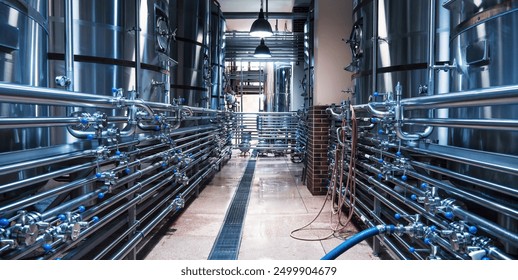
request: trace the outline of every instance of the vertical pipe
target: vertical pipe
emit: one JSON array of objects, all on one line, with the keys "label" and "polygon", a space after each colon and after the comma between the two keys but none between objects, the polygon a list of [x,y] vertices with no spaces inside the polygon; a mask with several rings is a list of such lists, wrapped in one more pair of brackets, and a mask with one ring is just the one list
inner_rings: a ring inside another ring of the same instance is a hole
[{"label": "vertical pipe", "polygon": [[141,63],[140,50],[140,30],[141,32],[140,25],[140,0],[135,0],[135,25],[134,29],[135,33],[135,88],[138,97],[141,94],[140,85]]},{"label": "vertical pipe", "polygon": [[436,24],[436,0],[430,0],[429,3],[430,3],[429,22],[429,45],[428,49],[429,53],[428,60],[428,92],[431,96],[435,94],[435,71],[433,66],[435,65],[435,46]]},{"label": "vertical pipe", "polygon": [[241,101],[240,106],[241,108],[241,112],[243,112],[244,105],[243,102],[243,84],[244,80],[243,71],[243,62],[241,59],[240,63],[241,75],[240,87]]},{"label": "vertical pipe", "polygon": [[71,81],[67,87],[67,91],[74,91],[74,58],[73,23],[73,5],[72,0],[65,0],[65,44],[65,76]]},{"label": "vertical pipe", "polygon": [[373,46],[372,61],[372,86],[373,92],[377,91],[377,68],[378,46],[378,10],[379,0],[374,0],[373,3],[373,15],[372,13],[373,21],[373,27],[372,25],[373,33],[372,42]]}]

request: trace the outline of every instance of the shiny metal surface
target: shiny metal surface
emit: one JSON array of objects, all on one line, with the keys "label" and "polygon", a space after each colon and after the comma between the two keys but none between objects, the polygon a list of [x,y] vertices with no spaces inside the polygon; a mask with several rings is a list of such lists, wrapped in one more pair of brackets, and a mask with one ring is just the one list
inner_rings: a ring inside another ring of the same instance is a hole
[{"label": "shiny metal surface", "polygon": [[[517,46],[518,1],[450,0],[442,7],[442,1],[373,1],[355,1],[354,11],[357,21],[349,41],[356,59],[346,70],[356,70],[356,104],[344,99],[340,107],[334,106],[327,108],[331,120],[328,156],[329,167],[328,187],[335,195],[355,198],[355,203],[345,199],[344,205],[353,210],[367,224],[407,224],[400,233],[410,230],[410,236],[386,237],[393,244],[387,247],[400,259],[516,259],[518,255],[516,184],[518,177],[518,152],[515,144],[517,135],[518,80],[514,74],[518,61],[513,51]],[[418,17],[417,10],[425,11],[428,4],[428,18]],[[395,18],[395,10],[406,16]]]},{"label": "shiny metal surface", "polygon": [[169,10],[172,29],[176,30],[176,41],[171,41],[171,54],[172,58],[178,61],[178,65],[173,68],[171,90],[173,98],[180,98],[184,99],[184,104],[191,106],[196,106],[208,108],[210,100],[209,84],[210,80],[210,38],[209,34],[210,14],[210,6],[211,1],[207,0],[196,1],[186,0],[171,0],[169,3]]},{"label": "shiny metal surface", "polygon": [[[514,51],[518,46],[518,33],[515,27],[518,20],[518,1],[483,1],[479,3],[468,1],[464,4],[457,1],[450,1],[446,6],[452,10],[452,23],[454,23],[454,33],[451,42],[451,54],[459,66],[453,73],[451,87],[453,91],[482,90],[500,86],[513,86],[518,84],[518,78],[515,74],[518,57]],[[502,130],[489,133],[485,130],[465,128],[452,128],[449,132],[449,145],[490,152],[514,155],[518,155],[518,148],[511,143],[518,141],[518,132],[514,130],[508,131]],[[518,119],[518,106],[509,101],[510,105],[488,106],[482,106],[474,108],[456,109],[449,110],[449,116],[454,118],[485,119],[505,119],[514,121]],[[506,175],[496,174],[486,169],[468,165],[452,163],[448,167],[457,172],[511,187],[515,185],[518,175]],[[510,219],[506,214],[499,214],[498,223],[509,230],[516,230],[516,220]],[[512,246],[509,242],[504,242],[506,251],[516,253],[518,249],[516,245]]]},{"label": "shiny metal surface", "polygon": [[274,89],[273,105],[272,112],[289,112],[291,107],[290,106],[291,87],[292,73],[292,69],[291,65],[287,64],[276,64],[274,67]]},{"label": "shiny metal surface", "polygon": [[[185,204],[226,161],[231,153],[231,117],[226,111],[190,106],[181,106],[169,96],[169,70],[174,62],[169,56],[171,31],[169,19],[169,3],[165,0],[104,1],[51,0],[47,1],[0,1],[0,25],[5,31],[0,41],[0,114],[0,135],[3,141],[0,148],[0,259],[89,259],[93,258],[136,259],[146,236],[167,217],[181,211]],[[38,10],[35,4],[51,8],[48,29],[46,25],[47,9]],[[48,65],[52,73],[49,78],[45,71]],[[56,89],[54,83],[69,87]],[[67,77],[72,78],[72,83],[67,82]],[[47,28],[51,36],[47,40]],[[47,57],[53,62],[47,65]],[[51,88],[45,87],[50,80]]]},{"label": "shiny metal surface", "polygon": [[[0,27],[3,31],[0,40],[0,81],[5,82],[26,85],[46,87],[47,83],[47,40],[48,34],[46,21],[48,13],[45,1],[0,1]],[[0,136],[3,140],[0,145],[0,152],[49,146],[50,142],[48,129],[40,128],[26,129],[0,130]],[[25,116],[44,117],[49,117],[48,107],[36,105],[17,105],[0,103],[0,117],[21,117]]]},{"label": "shiny metal surface", "polygon": [[[160,36],[156,30],[161,21],[168,21],[168,0],[141,0],[140,5],[136,10],[135,1],[112,0],[108,1],[101,0],[83,1],[75,0],[71,2],[73,7],[74,65],[75,79],[74,77],[75,90],[92,93],[104,92],[110,88],[122,88],[126,90],[136,89],[135,78],[136,67],[135,60],[135,14],[138,9],[140,15],[140,52],[139,56],[142,69],[140,77],[140,98],[151,101],[162,102],[167,99],[167,93],[163,84],[168,78],[169,62],[167,58],[169,50],[159,46],[159,40],[163,40],[164,36]],[[65,50],[64,2],[60,0],[50,0],[49,5],[49,36],[50,78],[66,74],[63,61]],[[58,86],[51,82],[52,87]]]},{"label": "shiny metal surface", "polygon": [[226,44],[225,39],[226,25],[226,21],[218,3],[214,1],[211,1],[210,26],[210,46],[211,50],[210,57],[210,66],[211,71],[210,75],[211,79],[211,98],[210,107],[213,109],[223,109],[225,105],[223,92],[225,84],[225,56]]},{"label": "shiny metal surface", "polygon": [[[453,91],[480,90],[492,87],[514,85],[518,84],[518,78],[514,74],[518,57],[513,50],[518,48],[518,32],[509,26],[514,26],[518,20],[518,1],[507,1],[516,6],[512,9],[495,15],[488,19],[463,30],[452,38],[451,45],[452,58],[457,62],[458,67],[453,76],[451,87]],[[450,129],[450,145],[485,151],[516,155],[518,155],[518,150],[515,145],[508,145],[518,140],[518,131],[501,131],[489,133],[483,130],[467,129]],[[501,105],[499,106],[483,107],[449,110],[450,117],[459,118],[484,119],[505,119],[514,120],[518,119],[518,107],[514,105]],[[456,165],[451,167],[458,171],[498,182],[507,185],[513,185],[517,178],[513,176],[503,177],[488,173],[483,170],[461,165]],[[481,13],[488,12],[495,9],[501,11],[498,1],[488,1],[483,9],[473,9],[469,14],[465,12],[459,15],[457,10],[453,9],[455,15],[451,22],[464,22],[473,18],[478,18]]]},{"label": "shiny metal surface", "polygon": [[[356,104],[368,103],[369,96],[375,91],[381,92],[392,91],[399,81],[408,92],[416,92],[420,85],[427,85],[428,37],[428,19],[429,7],[429,0],[375,0],[359,1],[354,12],[355,25],[360,26],[359,46],[362,50],[357,62],[358,70],[354,76]],[[377,79],[373,80],[373,66],[374,70]]]}]

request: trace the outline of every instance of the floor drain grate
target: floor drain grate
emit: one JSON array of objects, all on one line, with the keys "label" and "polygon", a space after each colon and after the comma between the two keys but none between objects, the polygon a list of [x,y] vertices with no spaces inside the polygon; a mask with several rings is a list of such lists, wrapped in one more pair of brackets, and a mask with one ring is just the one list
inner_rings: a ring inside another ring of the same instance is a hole
[{"label": "floor drain grate", "polygon": [[222,226],[211,251],[208,258],[210,260],[236,260],[238,256],[241,240],[243,224],[249,200],[249,196],[256,163],[256,160],[250,159],[248,163],[243,176],[235,193],[227,212]]}]

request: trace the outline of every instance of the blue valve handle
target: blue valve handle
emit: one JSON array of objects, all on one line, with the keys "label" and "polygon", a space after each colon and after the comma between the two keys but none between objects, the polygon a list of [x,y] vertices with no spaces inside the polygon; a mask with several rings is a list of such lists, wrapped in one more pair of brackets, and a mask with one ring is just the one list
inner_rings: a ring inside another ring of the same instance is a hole
[{"label": "blue valve handle", "polygon": [[399,150],[397,153],[396,151],[396,156],[399,157],[401,157],[402,154]]},{"label": "blue valve handle", "polygon": [[407,181],[408,177],[406,175],[402,175],[401,178],[403,181]]},{"label": "blue valve handle", "polygon": [[99,192],[101,193],[98,193],[97,197],[99,198],[97,199],[102,199],[106,196],[105,195],[103,192]]},{"label": "blue valve handle", "polygon": [[79,214],[80,213],[82,213],[86,211],[86,207],[82,205],[78,207]]},{"label": "blue valve handle", "polygon": [[416,201],[417,200],[417,196],[414,194],[412,194],[410,198],[412,198],[410,199]]},{"label": "blue valve handle", "polygon": [[10,224],[9,220],[5,218],[1,218],[0,221],[0,227],[4,228],[8,226]]},{"label": "blue valve handle", "polygon": [[400,219],[401,217],[402,216],[398,213],[397,213],[394,215],[395,219]]},{"label": "blue valve handle", "polygon": [[66,215],[62,214],[60,214],[57,216],[59,220],[64,221],[62,222],[66,221]]},{"label": "blue valve handle", "polygon": [[445,217],[448,219],[452,219],[454,216],[452,212],[445,212]]},{"label": "blue valve handle", "polygon": [[52,250],[52,248],[51,244],[43,244],[42,247],[46,253],[47,252],[51,250]]},{"label": "blue valve handle", "polygon": [[478,230],[479,229],[475,226],[470,226],[468,231],[470,232],[468,233],[475,234],[476,234]]},{"label": "blue valve handle", "polygon": [[92,223],[97,223],[99,221],[99,217],[96,216],[92,217],[92,221],[91,219]]},{"label": "blue valve handle", "polygon": [[409,247],[409,251],[410,253],[414,253],[415,252],[415,248],[413,247]]}]

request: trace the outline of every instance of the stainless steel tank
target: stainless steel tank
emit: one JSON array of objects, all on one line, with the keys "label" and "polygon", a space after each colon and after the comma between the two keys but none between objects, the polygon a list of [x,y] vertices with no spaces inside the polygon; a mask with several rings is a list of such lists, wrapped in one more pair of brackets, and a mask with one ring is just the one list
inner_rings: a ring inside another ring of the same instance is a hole
[{"label": "stainless steel tank", "polygon": [[[478,89],[482,90],[494,86],[514,85],[518,84],[518,77],[516,73],[518,62],[518,55],[515,51],[518,47],[518,1],[514,0],[506,1],[501,0],[483,1],[447,1],[445,6],[451,10],[452,33],[450,46],[452,59],[456,61],[458,68],[453,72],[451,87],[452,91],[460,91]],[[451,128],[449,132],[449,145],[477,150],[518,156],[518,132],[502,130],[492,131],[463,128]],[[518,120],[518,105],[504,105],[502,106],[485,106],[450,110],[448,115],[452,118],[475,119],[501,119]],[[461,173],[511,187],[515,187],[518,176],[508,175],[473,166],[455,163],[450,163],[449,168]],[[518,222],[498,212],[498,223],[507,229],[515,232],[518,227]],[[508,244],[504,244],[508,253],[516,254],[518,249]]]},{"label": "stainless steel tank", "polygon": [[[143,0],[139,1],[109,0],[92,0],[86,1],[74,0],[72,3],[73,9],[74,81],[74,90],[84,92],[99,94],[112,95],[111,88],[121,88],[125,90],[137,90],[140,98],[151,101],[160,102],[168,101],[168,90],[167,86],[170,62],[169,57],[169,39],[171,31],[169,19],[169,6],[167,0]],[[50,37],[49,48],[51,86],[58,87],[53,80],[54,77],[66,74],[64,61],[65,47],[65,30],[64,20],[65,12],[63,0],[49,0],[50,15],[49,20]],[[140,61],[141,75],[136,79],[136,59],[135,30],[136,26],[140,26],[140,45],[138,57]],[[140,11],[138,25],[136,23],[135,10]],[[141,7],[136,7],[138,1]]]},{"label": "stainless steel tank", "polygon": [[274,81],[275,85],[274,96],[274,112],[286,112],[290,111],[290,101],[291,89],[292,69],[291,65],[287,64],[275,65],[275,72]]},{"label": "stainless steel tank", "polygon": [[[518,21],[518,1],[498,1],[449,1],[447,6],[452,10],[452,23],[454,27],[454,32],[451,37],[451,55],[458,65],[457,69],[453,74],[451,86],[452,91],[458,91],[489,88],[494,86],[513,85],[518,84],[518,77],[515,73],[518,62],[518,56],[515,51],[518,47],[518,32],[516,28]],[[518,133],[511,131],[488,132],[483,130],[463,129],[451,129],[451,145],[492,152],[518,155],[518,147],[512,143],[518,140]],[[518,106],[484,107],[450,110],[450,117],[477,119],[482,118],[509,119],[518,119]],[[502,177],[498,176],[489,180],[502,181]],[[508,180],[508,185],[514,185],[513,180]],[[485,173],[482,169],[475,172]],[[463,170],[472,173],[474,170]]]},{"label": "stainless steel tank", "polygon": [[419,86],[427,84],[428,38],[428,28],[429,0],[360,0],[355,2],[353,12],[355,24],[349,41],[353,50],[353,56],[356,60],[348,70],[354,72],[353,79],[355,86],[355,94],[356,104],[363,104],[368,102],[373,92],[392,92],[399,81],[403,87],[405,96],[417,95]]},{"label": "stainless steel tank", "polygon": [[209,0],[194,1],[190,0],[170,0],[170,17],[173,29],[177,29],[176,34],[176,40],[171,42],[171,54],[172,58],[178,61],[178,65],[173,68],[172,82],[171,87],[172,97],[184,99],[184,104],[192,106],[209,107],[209,99],[210,59],[209,55],[210,47],[209,42],[210,4]]},{"label": "stainless steel tank", "polygon": [[[48,14],[46,1],[38,1],[8,0],[0,2],[0,28],[2,32],[0,39],[0,82],[12,83],[25,85],[47,87],[47,51],[48,29],[47,22]],[[19,128],[0,130],[0,153],[49,146],[49,128]],[[11,104],[0,103],[0,117],[45,117],[49,114],[47,106],[33,105]]]},{"label": "stainless steel tank", "polygon": [[224,94],[223,90],[224,84],[225,58],[225,41],[226,21],[221,10],[218,1],[211,1],[210,28],[210,43],[211,53],[210,57],[211,63],[211,102],[210,107],[213,109],[223,109],[225,104],[224,101]]}]

